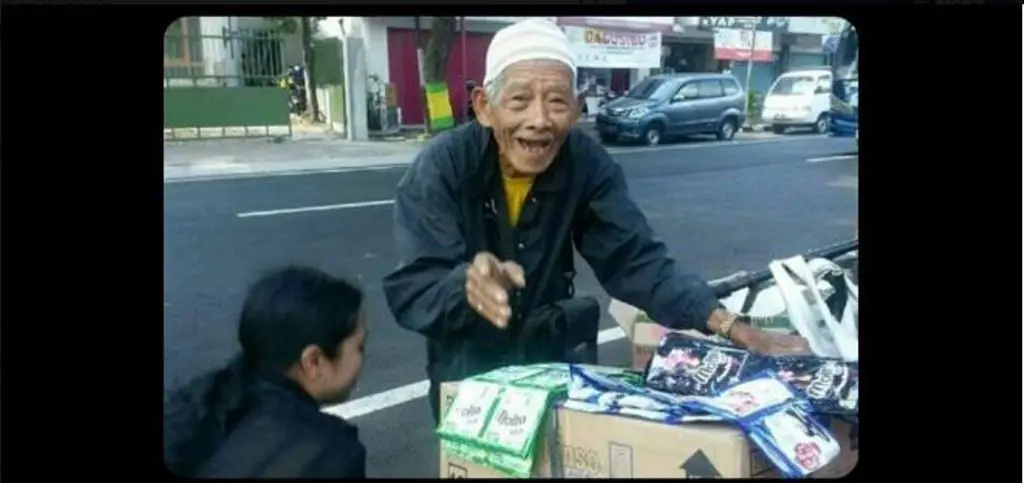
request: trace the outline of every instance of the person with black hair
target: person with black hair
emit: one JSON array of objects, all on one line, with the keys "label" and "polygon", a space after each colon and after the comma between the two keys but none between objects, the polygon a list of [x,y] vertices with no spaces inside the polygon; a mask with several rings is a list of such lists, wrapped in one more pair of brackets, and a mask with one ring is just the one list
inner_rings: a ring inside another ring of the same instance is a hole
[{"label": "person with black hair", "polygon": [[206,478],[365,478],[365,449],[358,437],[357,429],[344,420],[321,412],[320,406],[345,402],[356,384],[363,362],[366,326],[361,289],[313,268],[289,267],[266,274],[251,287],[244,302],[237,331],[242,352],[225,368],[200,376],[169,395],[164,408],[164,458],[169,469],[180,476]]}]

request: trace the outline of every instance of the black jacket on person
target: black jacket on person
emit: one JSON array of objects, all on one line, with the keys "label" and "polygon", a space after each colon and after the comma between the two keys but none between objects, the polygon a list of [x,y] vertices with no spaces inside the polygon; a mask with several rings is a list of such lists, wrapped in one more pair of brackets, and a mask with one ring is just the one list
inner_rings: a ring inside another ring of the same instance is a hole
[{"label": "black jacket on person", "polygon": [[[653,318],[670,327],[704,330],[706,321],[718,303],[707,284],[698,276],[685,274],[667,255],[666,245],[656,240],[643,214],[629,196],[621,168],[593,137],[573,127],[551,167],[537,178],[515,229],[509,226],[496,146],[491,130],[473,122],[436,136],[423,148],[398,185],[394,214],[394,227],[400,266],[384,278],[384,291],[392,313],[401,326],[425,335],[428,340],[427,372],[432,383],[430,396],[436,419],[438,382],[461,379],[505,365],[564,360],[568,343],[583,325],[596,340],[599,312],[595,304],[578,304],[573,298],[573,245],[591,266],[598,280],[611,296],[647,311]],[[507,330],[500,330],[474,312],[465,302],[465,269],[477,252],[490,251],[500,259],[517,261],[526,271],[526,287],[511,294],[512,319]]]},{"label": "black jacket on person", "polygon": [[198,470],[196,477],[205,478],[365,478],[366,450],[359,440],[357,428],[341,419],[321,412],[317,404],[302,388],[290,380],[272,381],[260,380],[253,383],[250,406],[232,427],[225,440],[220,443],[214,453]]}]

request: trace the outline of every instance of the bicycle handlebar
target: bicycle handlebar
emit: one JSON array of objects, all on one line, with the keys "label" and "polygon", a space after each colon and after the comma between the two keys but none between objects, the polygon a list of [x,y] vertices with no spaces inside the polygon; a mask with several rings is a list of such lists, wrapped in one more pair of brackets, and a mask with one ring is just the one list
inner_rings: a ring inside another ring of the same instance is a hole
[{"label": "bicycle handlebar", "polygon": [[[753,273],[741,271],[720,279],[713,281],[709,283],[717,299],[724,298],[739,290],[756,286],[772,279],[771,271],[767,268]],[[808,252],[803,255],[805,259],[822,258],[834,260],[859,248],[859,239],[855,239]]]}]

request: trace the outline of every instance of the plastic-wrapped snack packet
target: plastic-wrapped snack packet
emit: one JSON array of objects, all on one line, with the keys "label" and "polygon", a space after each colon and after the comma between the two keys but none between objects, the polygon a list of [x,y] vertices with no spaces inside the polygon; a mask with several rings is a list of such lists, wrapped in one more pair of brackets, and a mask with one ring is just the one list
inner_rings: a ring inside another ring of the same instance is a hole
[{"label": "plastic-wrapped snack packet", "polygon": [[546,371],[549,368],[538,365],[529,365],[527,366],[507,366],[473,377],[472,379],[492,382],[497,383],[502,385],[506,385],[517,380],[523,379]]},{"label": "plastic-wrapped snack packet", "polygon": [[839,444],[826,427],[811,416],[810,405],[797,397],[792,388],[775,378],[769,370],[758,374],[745,381],[730,387],[714,398],[694,398],[689,404],[736,422],[784,476],[789,478],[804,477],[830,463],[840,452]]},{"label": "plastic-wrapped snack packet", "polygon": [[739,382],[745,373],[753,373],[760,370],[764,362],[763,358],[742,349],[685,336],[677,333],[668,333],[661,340],[651,360],[646,377],[647,386],[656,389],[686,396],[712,396],[718,393],[722,388]]},{"label": "plastic-wrapped snack packet", "polygon": [[838,456],[841,450],[839,443],[822,424],[817,421],[802,405],[788,404],[776,408],[758,419],[741,424],[749,437],[765,454],[780,471],[783,475],[790,478],[805,477],[825,466]]},{"label": "plastic-wrapped snack packet", "polygon": [[836,415],[856,415],[859,408],[859,372],[858,363],[814,356],[778,356],[769,358],[769,367],[775,377],[791,386],[812,405],[816,413]]},{"label": "plastic-wrapped snack packet", "polygon": [[533,459],[521,458],[487,449],[474,445],[451,440],[441,439],[441,445],[442,451],[450,456],[475,463],[482,466],[493,468],[509,476],[523,478],[529,478],[532,473]]},{"label": "plastic-wrapped snack packet", "polygon": [[481,443],[512,455],[532,461],[536,437],[548,408],[549,392],[544,390],[510,386],[504,388],[499,399],[488,418],[480,439]]},{"label": "plastic-wrapped snack packet", "polygon": [[569,390],[569,399],[587,399],[589,394],[613,394],[645,396],[667,405],[678,405],[680,399],[675,395],[662,392],[636,384],[631,383],[628,379],[623,379],[586,369],[582,366],[572,365],[570,369],[572,380]]},{"label": "plastic-wrapped snack packet", "polygon": [[571,369],[573,379],[567,400],[561,403],[561,407],[587,412],[606,414],[621,414],[669,424],[676,424],[697,420],[721,420],[721,417],[709,416],[704,412],[690,409],[684,403],[691,398],[661,392],[624,380],[594,372],[583,366],[573,365]]},{"label": "plastic-wrapped snack packet", "polygon": [[512,386],[542,389],[550,392],[552,396],[558,397],[564,395],[567,391],[571,379],[568,367],[563,370],[553,368],[513,381]]},{"label": "plastic-wrapped snack packet", "polygon": [[501,386],[495,383],[473,380],[468,380],[461,383],[457,394],[443,416],[437,431],[438,435],[458,441],[471,444],[481,435],[501,393]]}]

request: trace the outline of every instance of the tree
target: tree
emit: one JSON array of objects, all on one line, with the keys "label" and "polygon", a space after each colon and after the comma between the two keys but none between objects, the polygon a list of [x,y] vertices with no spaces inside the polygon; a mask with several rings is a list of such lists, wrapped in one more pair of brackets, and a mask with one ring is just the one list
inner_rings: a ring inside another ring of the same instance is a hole
[{"label": "tree", "polygon": [[317,88],[315,80],[315,58],[313,44],[313,37],[317,29],[316,22],[327,17],[263,17],[278,31],[287,35],[299,33],[302,45],[303,61],[305,69],[305,86],[307,98],[307,114],[314,123],[321,118],[316,92]]},{"label": "tree", "polygon": [[433,17],[430,37],[424,48],[424,76],[426,82],[446,82],[448,61],[451,46],[456,34],[457,26],[456,17]]},{"label": "tree", "polygon": [[[423,49],[423,83],[431,83],[446,82],[448,59],[452,43],[456,33],[457,22],[455,17],[433,17],[431,26],[429,39],[425,46],[422,33],[419,27],[419,17],[415,17],[417,49]],[[429,114],[426,107],[426,92],[423,93],[426,132],[430,132]]]}]

